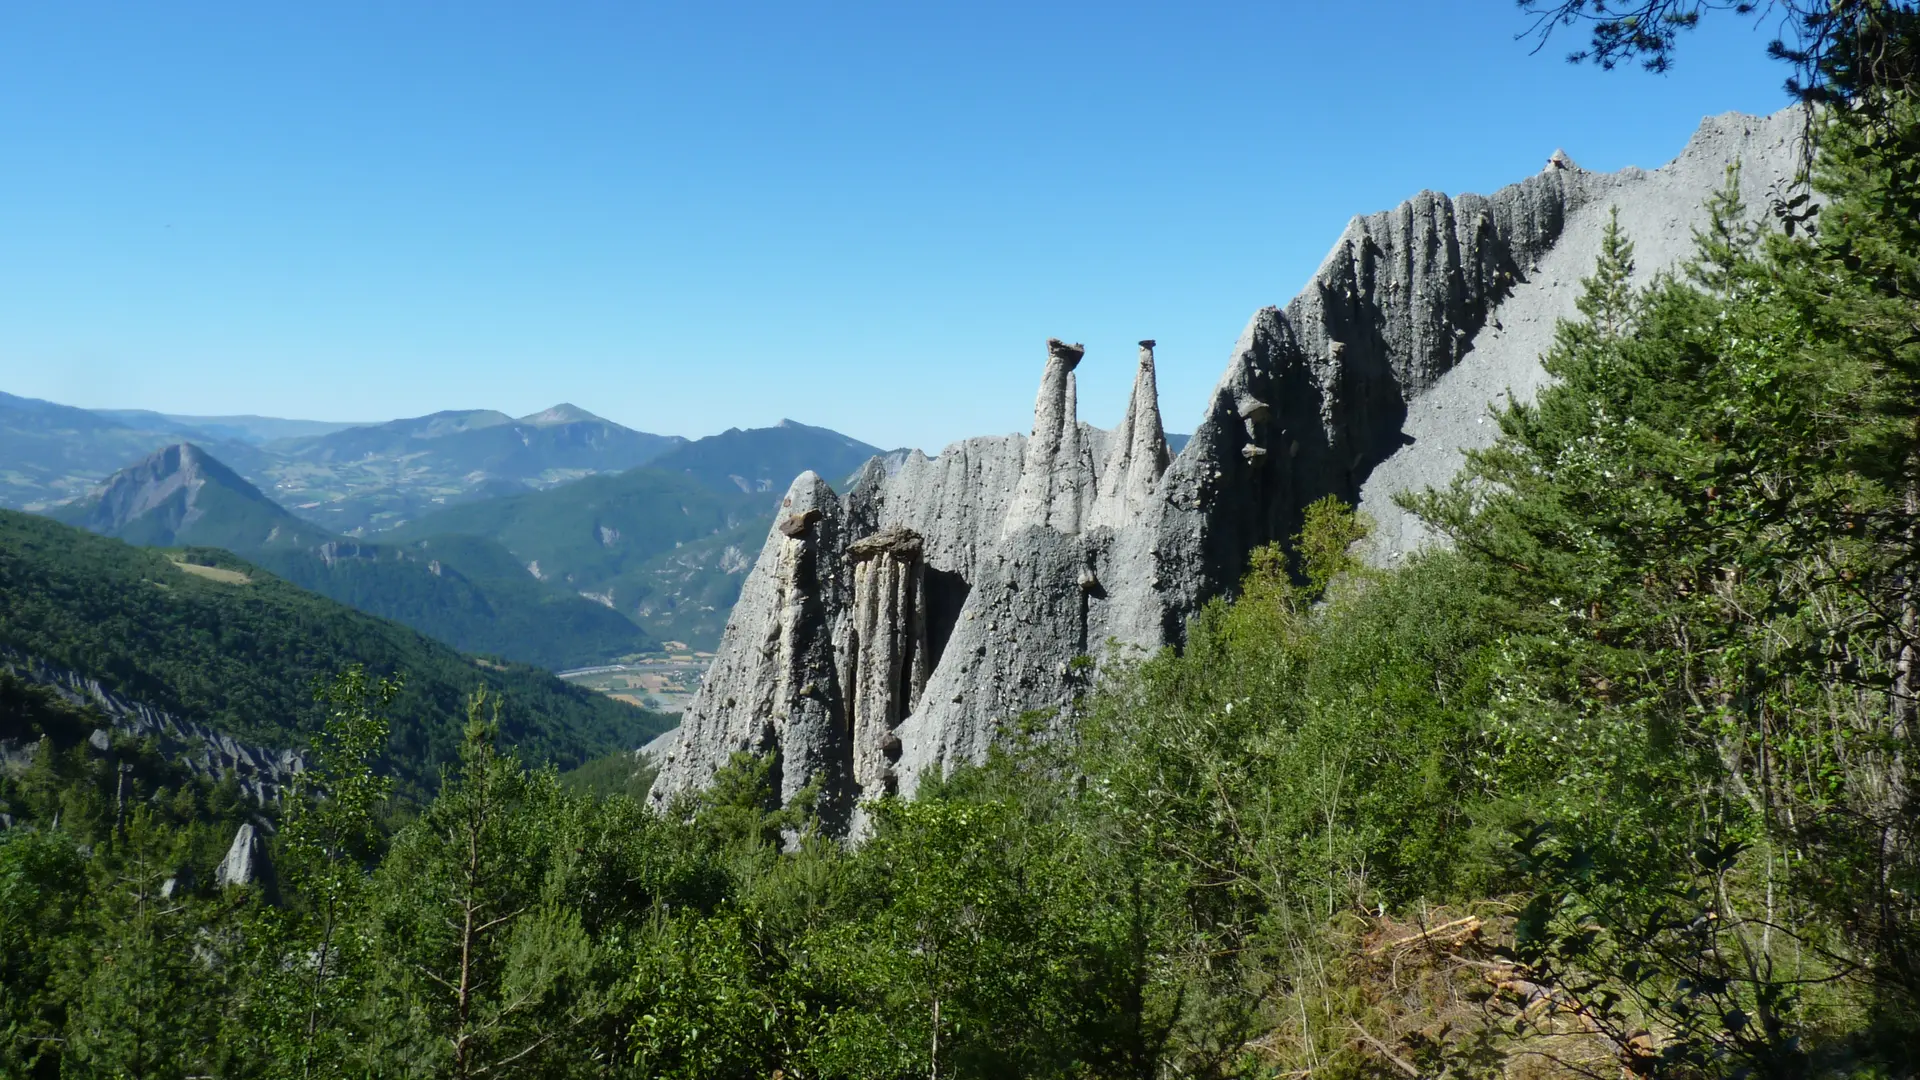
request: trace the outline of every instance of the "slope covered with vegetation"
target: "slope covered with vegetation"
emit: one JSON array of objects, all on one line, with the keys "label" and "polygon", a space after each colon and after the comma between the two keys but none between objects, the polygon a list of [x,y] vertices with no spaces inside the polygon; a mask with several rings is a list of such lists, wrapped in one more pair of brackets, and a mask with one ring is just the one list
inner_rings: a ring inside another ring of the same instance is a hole
[{"label": "slope covered with vegetation", "polygon": [[[378,537],[383,541],[466,535],[496,542],[548,581],[601,599],[655,637],[705,649],[715,647],[746,574],[771,527],[775,504],[795,476],[811,469],[839,484],[880,450],[830,430],[785,421],[773,428],[728,431],[681,446],[645,466],[617,475],[599,475],[553,489],[446,507]],[[482,571],[457,557],[448,563],[471,577]]]},{"label": "slope covered with vegetation", "polygon": [[[568,686],[545,672],[518,665],[472,660],[402,625],[371,617],[293,586],[224,552],[191,548],[180,554],[137,548],[34,516],[0,511],[0,647],[96,678],[109,689],[267,746],[301,746],[319,726],[325,711],[311,697],[315,681],[357,663],[379,674],[407,673],[400,703],[408,719],[396,728],[385,761],[414,791],[427,789],[457,743],[461,699],[474,688],[488,687],[505,702],[506,735],[531,759],[574,765],[608,750],[636,745],[666,726],[662,718]],[[246,577],[245,584],[189,572],[176,559],[227,569]]]},{"label": "slope covered with vegetation", "polygon": [[[436,537],[472,536],[496,543],[545,581],[608,600],[612,607],[659,637],[705,643],[694,634],[723,622],[752,555],[711,549],[714,539],[744,530],[756,549],[770,525],[775,496],[714,487],[692,476],[645,467],[618,474],[589,477],[555,489],[451,506],[377,538],[382,542],[407,544]],[[675,558],[684,555],[705,554],[691,566],[676,565]],[[467,565],[455,558],[448,563],[468,573]]]},{"label": "slope covered with vegetation", "polygon": [[677,447],[649,463],[655,469],[687,475],[718,490],[783,494],[794,477],[812,469],[836,486],[883,450],[832,430],[784,420],[772,428],[733,429]]}]

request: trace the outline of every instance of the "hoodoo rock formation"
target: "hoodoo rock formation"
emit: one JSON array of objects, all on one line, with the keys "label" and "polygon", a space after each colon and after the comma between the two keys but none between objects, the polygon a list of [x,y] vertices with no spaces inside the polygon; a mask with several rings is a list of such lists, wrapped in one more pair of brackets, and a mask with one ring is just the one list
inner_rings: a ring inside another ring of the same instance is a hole
[{"label": "hoodoo rock formation", "polygon": [[1388,561],[1422,541],[1418,526],[1391,505],[1392,492],[1447,480],[1464,450],[1492,439],[1486,408],[1510,391],[1527,398],[1545,381],[1537,365],[1557,318],[1568,315],[1613,206],[1636,243],[1643,275],[1670,268],[1686,255],[1705,200],[1737,160],[1749,206],[1759,207],[1794,174],[1797,118],[1786,113],[1765,119],[1732,115],[1709,119],[1678,160],[1655,172],[1589,173],[1558,152],[1543,172],[1486,197],[1424,192],[1392,211],[1354,219],[1305,290],[1284,309],[1262,308],[1248,322],[1187,446],[1170,457],[1157,401],[1152,340],[1142,342],[1128,411],[1111,433],[1079,421],[1074,407],[1083,347],[1049,340],[1031,436],[980,437],[894,463],[872,460],[841,496],[811,472],[796,479],[737,603],[712,667],[676,730],[647,748],[661,767],[651,796],[658,802],[705,784],[736,750],[773,754],[783,800],[815,784],[823,817],[832,827],[856,826],[860,801],[914,788],[920,778],[980,757],[1023,713],[1071,723],[1069,705],[1112,652],[1176,646],[1202,603],[1233,590],[1254,548],[1297,532],[1305,506],[1328,493],[1360,504],[1381,523],[1376,557]]}]

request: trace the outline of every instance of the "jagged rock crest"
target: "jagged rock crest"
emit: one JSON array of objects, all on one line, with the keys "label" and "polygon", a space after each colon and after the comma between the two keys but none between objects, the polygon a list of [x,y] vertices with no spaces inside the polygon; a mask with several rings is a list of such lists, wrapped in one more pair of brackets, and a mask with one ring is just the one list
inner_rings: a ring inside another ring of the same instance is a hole
[{"label": "jagged rock crest", "polygon": [[1644,274],[1673,265],[1728,161],[1744,160],[1743,183],[1757,192],[1794,175],[1796,118],[1786,112],[1772,118],[1712,117],[1677,161],[1655,172],[1589,173],[1558,152],[1544,171],[1487,196],[1421,193],[1393,210],[1354,218],[1306,288],[1286,306],[1259,309],[1246,324],[1185,448],[1170,460],[1157,398],[1152,340],[1142,341],[1127,412],[1111,434],[1080,423],[1075,405],[1086,349],[1050,338],[1030,435],[965,439],[932,458],[873,459],[840,496],[811,473],[796,479],[732,615],[708,677],[687,708],[681,728],[647,747],[661,766],[651,797],[659,803],[703,785],[736,749],[776,753],[783,798],[817,783],[829,827],[859,829],[861,800],[914,789],[920,778],[981,757],[1018,717],[1037,710],[1052,724],[1071,724],[1074,699],[1112,654],[1181,644],[1188,621],[1208,599],[1233,592],[1255,547],[1293,536],[1309,503],[1333,494],[1377,514],[1392,551],[1421,540],[1391,505],[1391,490],[1443,481],[1459,467],[1459,450],[1491,439],[1484,412],[1511,388],[1524,398],[1543,381],[1537,365],[1557,312],[1569,312],[1610,203],[1648,231],[1633,233]]}]

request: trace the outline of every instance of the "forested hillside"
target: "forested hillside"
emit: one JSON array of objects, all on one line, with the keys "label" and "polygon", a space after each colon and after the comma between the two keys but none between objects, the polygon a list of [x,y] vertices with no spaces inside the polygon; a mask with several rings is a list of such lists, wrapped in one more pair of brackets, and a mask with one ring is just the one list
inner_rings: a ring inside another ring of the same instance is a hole
[{"label": "forested hillside", "polygon": [[589,477],[555,489],[462,504],[428,514],[408,526],[377,536],[382,543],[411,544],[449,536],[475,536],[506,549],[542,580],[601,599],[654,635],[709,647],[734,600],[754,546],[764,539],[778,494],[752,493],[674,472],[645,467],[618,474]]},{"label": "forested hillside", "polygon": [[781,494],[796,475],[811,469],[836,482],[858,470],[867,460],[884,452],[876,447],[828,429],[782,420],[776,427],[744,430],[736,428],[680,446],[649,463],[655,469],[687,475],[718,490]]},{"label": "forested hillside", "polygon": [[[325,711],[313,698],[314,683],[357,663],[380,675],[406,675],[399,703],[407,722],[397,725],[382,763],[414,791],[431,790],[439,763],[450,760],[457,742],[462,700],[474,688],[489,688],[503,701],[505,734],[530,759],[572,766],[611,749],[634,746],[665,726],[665,719],[572,687],[535,668],[472,660],[406,627],[369,616],[292,586],[224,552],[198,548],[172,553],[136,548],[30,515],[0,510],[0,647],[99,679],[109,689],[267,746],[301,746],[319,727]],[[192,572],[197,566],[229,571],[219,576]]]},{"label": "forested hillside", "polygon": [[[809,470],[840,480],[880,452],[877,448],[830,430],[784,421],[772,428],[727,431],[676,448],[644,466],[621,474],[594,476],[552,489],[466,503],[427,513],[411,523],[377,535],[377,539],[410,542],[436,537],[480,537],[508,550],[543,580],[607,604],[655,637],[706,649],[716,645],[752,560],[770,528],[775,505],[795,476]],[[458,557],[448,562],[470,576],[478,571]]]}]

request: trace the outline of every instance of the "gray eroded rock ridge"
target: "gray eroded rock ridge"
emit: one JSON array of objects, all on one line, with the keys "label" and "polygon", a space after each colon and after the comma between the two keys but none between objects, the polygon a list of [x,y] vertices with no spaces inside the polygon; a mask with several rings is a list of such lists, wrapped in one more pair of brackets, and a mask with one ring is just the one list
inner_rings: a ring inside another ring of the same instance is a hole
[{"label": "gray eroded rock ridge", "polygon": [[[0,668],[28,682],[49,687],[70,704],[98,710],[115,731],[129,737],[154,739],[158,751],[200,777],[216,781],[232,773],[244,793],[256,803],[274,802],[309,767],[305,755],[297,750],[264,747],[240,741],[211,726],[186,719],[109,690],[97,680],[37,659],[0,649]],[[24,740],[0,739],[0,766],[13,761],[24,767],[33,761],[34,743]],[[97,729],[90,740],[96,752],[106,753],[112,743],[106,729]]]},{"label": "gray eroded rock ridge", "polygon": [[1378,559],[1389,561],[1421,542],[1419,528],[1391,505],[1393,492],[1443,482],[1457,470],[1462,450],[1491,440],[1487,408],[1509,392],[1529,398],[1545,380],[1537,365],[1557,317],[1569,314],[1611,206],[1618,204],[1646,275],[1684,259],[1704,201],[1738,159],[1750,207],[1789,182],[1796,163],[1797,115],[1787,111],[1767,119],[1730,114],[1708,119],[1680,157],[1660,170],[1594,174],[1557,152],[1540,173],[1486,196],[1421,193],[1392,211],[1355,218],[1299,297],[1253,314],[1183,451],[1169,456],[1156,390],[1152,340],[1142,341],[1128,411],[1111,433],[1079,421],[1074,402],[1085,349],[1048,340],[1031,435],[967,439],[930,458],[873,459],[841,495],[811,472],[796,479],[731,617],[709,673],[675,731],[646,747],[661,766],[651,797],[658,803],[704,785],[735,751],[774,753],[783,800],[816,783],[829,826],[858,829],[860,801],[914,788],[920,778],[981,757],[1013,720],[1037,710],[1068,724],[1071,701],[1113,652],[1176,646],[1200,605],[1234,589],[1254,548],[1297,533],[1305,506],[1329,493],[1358,504],[1381,522]]}]

